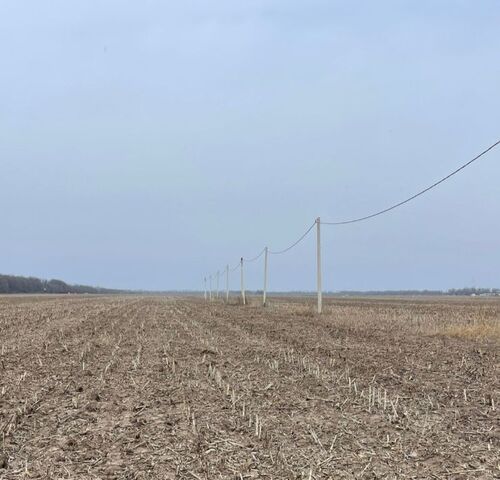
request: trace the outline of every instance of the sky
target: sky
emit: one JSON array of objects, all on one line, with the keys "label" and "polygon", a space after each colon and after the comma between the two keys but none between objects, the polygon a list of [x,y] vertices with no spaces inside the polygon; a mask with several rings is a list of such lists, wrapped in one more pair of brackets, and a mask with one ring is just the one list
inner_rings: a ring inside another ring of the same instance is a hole
[{"label": "sky", "polygon": [[[496,1],[426,0],[412,1],[260,0],[172,1],[4,0],[0,1],[0,273],[64,279],[68,282],[128,289],[202,289],[204,277],[258,254],[264,246],[277,251],[290,245],[320,216],[323,221],[343,220],[372,213],[405,198],[443,176],[500,139],[500,3]],[[436,190],[384,216],[354,225],[322,228],[322,268],[324,290],[443,289],[466,286],[500,287],[500,151],[499,147]],[[269,259],[270,290],[315,290],[316,242],[314,230],[295,249]],[[250,289],[262,289],[263,258],[245,265],[245,284]],[[230,274],[231,289],[239,289],[239,271]]]}]

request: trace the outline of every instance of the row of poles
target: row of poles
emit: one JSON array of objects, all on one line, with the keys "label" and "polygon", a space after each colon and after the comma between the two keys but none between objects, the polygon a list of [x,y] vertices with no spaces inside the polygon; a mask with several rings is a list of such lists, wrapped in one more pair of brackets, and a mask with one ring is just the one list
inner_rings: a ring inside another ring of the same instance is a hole
[{"label": "row of poles", "polygon": [[[500,145],[500,139],[469,161],[436,182],[408,198],[389,207],[366,216],[356,218],[349,220],[337,222],[325,222],[324,225],[343,225],[361,222],[384,214],[404,205],[417,198],[438,186],[470,165],[479,159],[494,148]],[[321,241],[320,230],[321,222],[319,217],[315,220],[317,236],[317,307],[318,313],[322,313],[322,286],[321,263]],[[285,253],[301,242],[313,227],[314,223],[299,240],[286,249],[279,252],[269,252],[267,246],[262,252],[265,253],[264,272],[264,284],[262,304],[266,306],[266,299],[268,279],[268,254],[280,254]],[[244,262],[244,257],[240,259],[241,282],[241,291],[242,303],[246,305],[246,298],[244,284],[244,274],[243,270]],[[226,303],[229,299],[229,265],[226,268]],[[210,282],[209,299],[213,301],[212,276],[209,277]],[[216,298],[219,298],[219,282],[220,272],[217,272],[217,285]],[[207,301],[207,280],[205,276],[205,298]],[[252,261],[260,257],[263,253],[256,257]]]},{"label": "row of poles", "polygon": [[[318,313],[322,313],[322,280],[321,257],[321,222],[319,217],[315,220],[316,228],[316,232],[317,288],[317,309]],[[216,288],[214,293],[213,284],[213,277],[211,274],[208,278],[209,285],[207,289],[207,277],[204,278],[204,299],[211,302],[220,298],[220,288],[219,288],[221,272],[217,271],[216,276]],[[262,305],[266,306],[267,299],[268,279],[268,265],[269,249],[265,246],[264,253],[264,275],[263,282]],[[242,304],[246,305],[247,301],[244,280],[244,258],[241,257],[239,266],[240,268],[240,285]],[[230,269],[228,264],[224,270],[225,274],[225,301],[229,303],[229,277]]]}]

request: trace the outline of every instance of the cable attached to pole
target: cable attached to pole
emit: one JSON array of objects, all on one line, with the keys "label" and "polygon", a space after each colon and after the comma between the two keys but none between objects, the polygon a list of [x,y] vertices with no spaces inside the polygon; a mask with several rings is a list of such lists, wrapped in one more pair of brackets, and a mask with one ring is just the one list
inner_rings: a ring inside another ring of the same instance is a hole
[{"label": "cable attached to pole", "polygon": [[259,259],[265,252],[266,248],[264,248],[258,255],[250,259],[243,258],[246,263],[250,263],[255,261]]},{"label": "cable attached to pole", "polygon": [[396,204],[375,213],[365,216],[349,220],[333,222],[320,222],[325,225],[345,225],[360,222],[382,215],[412,201],[422,195],[433,189],[458,173],[470,165],[478,160],[484,155],[496,147],[500,144],[500,139],[472,159],[449,174],[431,185],[408,198]]},{"label": "cable attached to pole", "polygon": [[[245,296],[243,278],[243,263],[256,261],[266,252],[272,255],[278,255],[283,254],[289,251],[301,242],[311,231],[316,224],[318,229],[318,241],[319,243],[319,228],[320,224],[329,225],[345,225],[360,222],[382,215],[408,203],[440,185],[472,164],[499,145],[500,145],[500,139],[490,146],[469,161],[447,175],[426,188],[406,199],[380,211],[361,217],[348,220],[332,222],[322,221],[318,218],[297,240],[285,249],[276,251],[272,251],[265,248],[256,256],[250,259],[241,258],[240,261],[228,272],[233,272],[241,267],[241,287],[243,302],[245,304]],[[210,300],[212,300],[212,277],[210,274]],[[318,308],[321,312],[321,303],[319,303]],[[318,243],[318,252],[320,251]],[[267,262],[267,254],[266,256],[266,264]]]},{"label": "cable attached to pole", "polygon": [[273,251],[269,250],[268,254],[276,255],[283,254],[287,252],[293,248],[298,244],[306,237],[316,224],[316,220],[300,238],[288,247],[282,250],[278,251]]}]

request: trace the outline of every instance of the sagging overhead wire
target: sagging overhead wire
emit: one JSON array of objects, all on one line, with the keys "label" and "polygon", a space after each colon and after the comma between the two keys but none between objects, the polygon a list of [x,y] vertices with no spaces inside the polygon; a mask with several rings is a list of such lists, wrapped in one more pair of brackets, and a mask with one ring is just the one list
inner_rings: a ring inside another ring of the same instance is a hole
[{"label": "sagging overhead wire", "polygon": [[[277,255],[285,253],[289,251],[303,240],[313,228],[317,222],[314,222],[301,237],[292,244],[286,248],[282,250],[278,251],[273,251],[269,250],[268,253],[273,255]],[[250,258],[251,259],[243,258],[244,263],[250,263],[256,261],[265,253],[266,249],[265,246],[260,253],[254,257]],[[240,267],[240,263],[237,263],[233,269],[230,269],[230,273],[236,270]]]},{"label": "sagging overhead wire", "polygon": [[292,244],[288,247],[282,250],[276,251],[269,251],[269,254],[276,255],[283,254],[287,252],[297,245],[298,244],[306,237],[316,224],[316,222],[314,222],[299,239]]},{"label": "sagging overhead wire", "polygon": [[[283,254],[287,252],[297,245],[306,237],[316,224],[316,222],[314,222],[301,237],[292,244],[283,250],[275,251],[268,250],[268,254],[276,255]],[[243,258],[244,263],[250,263],[256,261],[265,253],[266,249],[265,246],[260,253],[254,257],[249,259]],[[234,272],[240,267],[240,263],[237,263],[234,268],[230,269],[230,272]]]},{"label": "sagging overhead wire", "polygon": [[[380,211],[361,217],[348,220],[332,222],[330,221],[321,221],[321,224],[328,225],[345,225],[360,222],[382,215],[408,203],[438,186],[463,170],[492,150],[500,144],[500,140],[498,140],[473,158],[449,174],[422,190],[408,198]],[[282,250],[276,251],[269,250],[268,253],[272,255],[278,255],[283,254],[289,251],[301,242],[310,232],[316,224],[316,220],[296,241],[286,248]],[[246,262],[253,262],[260,258],[264,253],[266,249],[264,248],[258,255],[250,259],[240,259]],[[232,272],[236,271],[241,265],[241,261],[228,271]]]},{"label": "sagging overhead wire", "polygon": [[246,263],[250,263],[259,259],[264,253],[266,249],[267,248],[263,248],[261,252],[256,256],[250,259],[243,258],[244,262]]},{"label": "sagging overhead wire", "polygon": [[500,144],[500,139],[472,159],[455,170],[446,176],[437,181],[431,185],[408,198],[400,202],[382,210],[369,215],[349,220],[330,222],[321,221],[321,224],[328,225],[345,225],[360,222],[379,216],[397,208],[407,203],[408,203],[436,187],[455,175],[470,165],[478,160],[484,155],[496,147]]}]

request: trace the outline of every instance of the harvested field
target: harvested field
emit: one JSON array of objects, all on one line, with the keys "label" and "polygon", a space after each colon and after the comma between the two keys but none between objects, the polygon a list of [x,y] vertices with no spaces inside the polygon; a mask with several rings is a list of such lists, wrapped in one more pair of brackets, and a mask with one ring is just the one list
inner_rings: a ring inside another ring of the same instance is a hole
[{"label": "harvested field", "polygon": [[499,299],[328,299],[323,316],[314,315],[312,299],[272,299],[270,307],[246,306],[207,303],[194,298],[114,296],[104,297],[0,297],[0,479],[34,478],[75,479],[319,479],[389,478],[484,479],[500,478],[500,450]]}]

